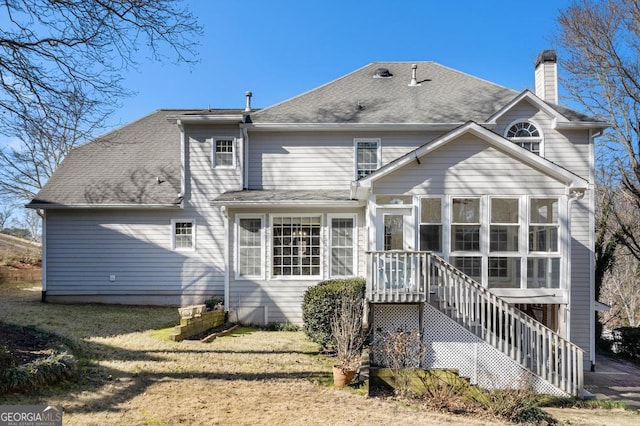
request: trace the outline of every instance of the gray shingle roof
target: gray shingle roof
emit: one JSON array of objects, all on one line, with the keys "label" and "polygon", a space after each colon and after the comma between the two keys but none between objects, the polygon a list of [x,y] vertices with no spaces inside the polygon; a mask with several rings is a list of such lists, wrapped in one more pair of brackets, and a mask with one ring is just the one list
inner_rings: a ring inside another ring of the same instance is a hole
[{"label": "gray shingle roof", "polygon": [[[417,62],[417,79],[421,86],[413,87],[408,86],[411,79],[411,62],[375,62],[316,89],[262,110],[251,115],[253,123],[461,123],[470,120],[481,122],[517,96],[517,92],[432,62]],[[389,78],[374,78],[378,68],[387,68],[393,76]]]},{"label": "gray shingle roof", "polygon": [[167,121],[167,116],[196,111],[170,110],[158,110],[151,114],[78,147],[71,151],[44,187],[32,201],[30,205],[61,206],[106,205],[168,205],[175,204],[181,187],[180,168],[180,134],[177,124]]}]

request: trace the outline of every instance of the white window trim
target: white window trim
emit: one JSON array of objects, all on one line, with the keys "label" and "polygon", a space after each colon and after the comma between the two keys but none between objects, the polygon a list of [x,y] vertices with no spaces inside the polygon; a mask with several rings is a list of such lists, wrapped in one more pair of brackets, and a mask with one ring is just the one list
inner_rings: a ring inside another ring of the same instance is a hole
[{"label": "white window trim", "polygon": [[[486,255],[487,261],[487,288],[489,283],[489,259],[493,257],[520,258],[520,280],[519,287],[513,287],[508,289],[513,289],[517,288],[526,289],[527,280],[526,279],[526,265],[528,253],[528,217],[525,217],[526,213],[525,207],[526,203],[522,196],[506,195],[492,195],[488,197],[487,214],[487,222],[486,239],[488,246]],[[492,252],[490,248],[491,228],[492,225],[518,226],[518,251],[498,251]],[[518,201],[518,222],[514,223],[492,222],[491,217],[491,213],[492,201],[495,199],[509,199]],[[527,223],[527,226],[523,226],[523,223]]]},{"label": "white window trim", "polygon": [[[173,251],[184,252],[195,252],[197,245],[197,225],[195,219],[190,219],[187,218],[183,219],[171,219],[171,248]],[[176,223],[192,223],[192,246],[187,248],[181,247],[176,247]]]},{"label": "white window trim", "polygon": [[[358,233],[357,214],[327,214],[327,244],[326,248],[329,261],[328,269],[327,273],[330,278],[349,278],[358,276],[358,239],[359,235]],[[352,275],[331,275],[332,267],[332,262],[333,258],[331,254],[332,244],[331,246],[332,236],[332,219],[353,219],[353,240],[352,244],[353,256]]]},{"label": "white window trim", "polygon": [[381,167],[382,159],[382,153],[381,138],[353,138],[354,156],[354,180],[358,180],[358,158],[357,151],[358,143],[363,142],[375,142],[377,145],[377,165],[376,169],[379,169]]},{"label": "white window trim", "polygon": [[[236,158],[237,142],[235,137],[225,137],[219,136],[212,139],[212,167],[215,169],[236,169]],[[232,165],[217,165],[216,153],[217,141],[226,141],[231,139],[232,143]]]},{"label": "white window trim", "polygon": [[[507,125],[504,131],[503,136],[508,140],[514,143],[525,142],[539,142],[539,156],[544,158],[545,150],[544,151],[545,143],[545,136],[541,126],[537,121],[529,119],[516,119]],[[530,137],[510,138],[507,135],[512,126],[521,122],[527,122],[531,124],[536,127],[540,135],[539,137],[529,138]]]},{"label": "white window trim", "polygon": [[[274,213],[269,215],[268,236],[268,265],[269,269],[267,277],[272,281],[303,281],[310,280],[315,281],[319,279],[322,280],[325,274],[325,252],[327,246],[325,224],[325,215],[321,213]],[[273,275],[273,269],[274,265],[273,258],[273,232],[274,218],[280,218],[283,217],[320,217],[320,244],[319,275]]]},{"label": "white window trim", "polygon": [[[235,225],[234,254],[235,252],[234,260],[235,280],[251,279],[265,279],[266,265],[266,216],[263,214],[235,214]],[[240,227],[239,223],[241,219],[260,219],[261,223],[260,234],[260,242],[261,274],[257,275],[240,275]]]}]

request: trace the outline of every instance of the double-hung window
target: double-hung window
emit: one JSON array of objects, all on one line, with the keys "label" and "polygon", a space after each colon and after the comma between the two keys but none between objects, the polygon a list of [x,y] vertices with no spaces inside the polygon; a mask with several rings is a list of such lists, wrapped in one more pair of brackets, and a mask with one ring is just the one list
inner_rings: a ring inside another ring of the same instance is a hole
[{"label": "double-hung window", "polygon": [[235,158],[234,154],[235,142],[233,138],[215,138],[213,145],[213,167],[218,168],[231,168],[235,167]]},{"label": "double-hung window", "polygon": [[264,265],[264,248],[265,244],[264,240],[263,217],[261,216],[238,215],[237,220],[237,241],[238,241],[236,270],[239,277],[263,277]]},{"label": "double-hung window", "polygon": [[519,243],[520,219],[519,198],[490,198],[490,207],[489,252],[488,265],[488,287],[493,288],[499,287],[508,288],[520,288],[521,276],[521,261]]},{"label": "double-hung window", "polygon": [[355,155],[355,178],[359,179],[371,173],[379,168],[381,163],[381,143],[380,139],[354,139]]},{"label": "double-hung window", "polygon": [[272,220],[272,276],[277,277],[320,277],[321,247],[320,243],[321,227],[321,215],[297,215],[277,216],[273,215]]},{"label": "double-hung window", "polygon": [[527,261],[527,288],[558,288],[560,281],[559,227],[559,202],[557,198],[531,198],[529,212],[529,239],[528,244],[529,254]]},{"label": "double-hung window", "polygon": [[172,249],[177,251],[184,250],[188,251],[195,250],[196,235],[195,230],[195,220],[172,220]]},{"label": "double-hung window", "polygon": [[356,268],[355,264],[356,258],[356,232],[355,215],[343,216],[329,215],[328,219],[329,223],[330,261],[330,273],[331,277],[347,277],[355,275]]}]

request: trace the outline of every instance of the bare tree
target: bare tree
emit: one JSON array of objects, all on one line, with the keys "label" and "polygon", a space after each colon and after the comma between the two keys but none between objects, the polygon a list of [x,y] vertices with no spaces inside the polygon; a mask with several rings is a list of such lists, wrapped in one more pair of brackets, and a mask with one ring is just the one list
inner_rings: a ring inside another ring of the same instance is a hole
[{"label": "bare tree", "polygon": [[71,149],[89,138],[98,130],[102,128],[106,116],[101,111],[99,105],[83,97],[81,93],[69,92],[67,97],[60,100],[65,102],[63,106],[66,113],[62,116],[53,115],[18,119],[13,136],[21,143],[0,149],[0,192],[24,200],[31,199],[46,182]]},{"label": "bare tree", "polygon": [[195,55],[194,37],[202,32],[193,16],[179,0],[97,0],[75,1],[25,0],[2,0],[0,4],[0,16],[4,17],[0,31],[0,134],[11,137],[12,129],[28,120],[36,120],[42,117],[64,117],[66,104],[65,100],[72,94],[103,108],[102,114],[109,112],[118,100],[128,93],[121,83],[121,72],[137,65],[137,57],[140,50],[156,59],[172,57],[181,62],[193,62]]},{"label": "bare tree", "polygon": [[605,277],[602,289],[601,300],[612,307],[610,311],[603,314],[605,324],[610,328],[615,328],[623,326],[637,327],[640,323],[640,286],[637,284],[640,279],[640,265],[633,256],[630,256],[628,252],[623,252],[618,255],[616,265]]},{"label": "bare tree", "polygon": [[21,222],[22,227],[27,230],[30,235],[32,240],[37,242],[41,242],[42,238],[42,219],[36,210],[26,209],[25,213],[24,218]]},{"label": "bare tree", "polygon": [[13,212],[14,208],[12,205],[8,204],[4,204],[2,207],[0,211],[0,231],[2,231],[6,227],[9,222],[10,218],[13,216]]},{"label": "bare tree", "polygon": [[624,200],[606,212],[614,217],[621,242],[636,259],[640,260],[640,231],[637,220],[629,221],[628,209],[639,211],[640,206],[640,61],[640,2],[636,0],[578,0],[559,16],[559,33],[557,39],[566,77],[563,82],[571,98],[591,114],[611,123],[612,127],[600,140],[599,159],[606,162],[606,166],[618,172],[612,186],[619,189]]}]

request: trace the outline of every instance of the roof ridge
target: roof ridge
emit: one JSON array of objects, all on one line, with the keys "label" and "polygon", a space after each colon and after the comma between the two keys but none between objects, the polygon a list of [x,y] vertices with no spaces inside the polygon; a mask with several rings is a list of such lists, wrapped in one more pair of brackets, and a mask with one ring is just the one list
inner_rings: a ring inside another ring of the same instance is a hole
[{"label": "roof ridge", "polygon": [[321,85],[289,98],[283,100],[267,107],[263,108],[258,111],[257,115],[262,112],[267,111],[273,108],[285,103],[301,97],[321,89],[334,83],[344,79],[370,66],[376,62],[372,62],[343,75]]}]

